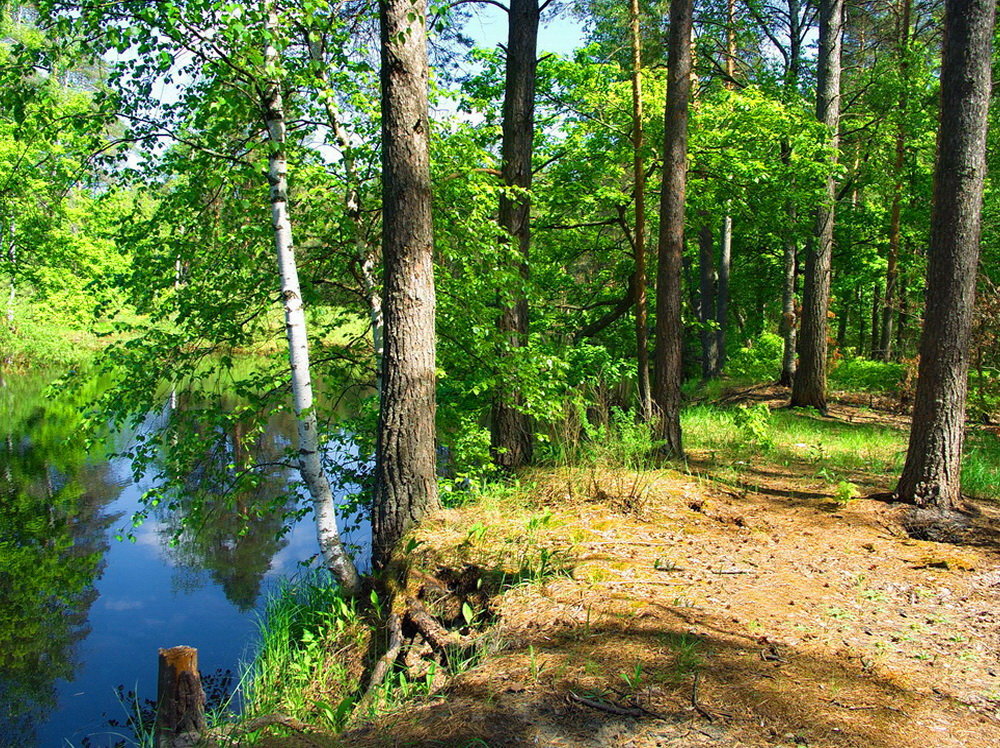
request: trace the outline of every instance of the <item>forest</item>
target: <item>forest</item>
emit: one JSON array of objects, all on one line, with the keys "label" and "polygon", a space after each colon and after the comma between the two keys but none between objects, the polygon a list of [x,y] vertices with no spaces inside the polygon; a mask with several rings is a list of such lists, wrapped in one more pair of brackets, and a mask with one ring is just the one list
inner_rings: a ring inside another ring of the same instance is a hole
[{"label": "forest", "polygon": [[[0,745],[689,746],[992,746],[1000,744],[1000,194],[994,189],[1000,100],[993,95],[995,0],[35,0],[0,0],[0,374],[0,704],[6,710]],[[183,710],[130,664],[173,645],[198,646],[204,669]],[[106,657],[120,704],[70,699]],[[153,550],[168,579],[117,560],[129,545]],[[227,618],[193,593],[215,588],[254,637]],[[104,634],[105,609],[122,613],[122,628]],[[229,646],[216,676],[203,663]],[[119,644],[143,629],[141,652]],[[168,609],[190,621],[170,629]]]}]

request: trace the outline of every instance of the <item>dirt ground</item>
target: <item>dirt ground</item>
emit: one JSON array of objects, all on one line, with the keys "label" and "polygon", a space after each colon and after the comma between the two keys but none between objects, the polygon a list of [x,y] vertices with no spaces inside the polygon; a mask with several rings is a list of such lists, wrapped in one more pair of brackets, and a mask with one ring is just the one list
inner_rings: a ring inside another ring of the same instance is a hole
[{"label": "dirt ground", "polygon": [[[943,543],[912,539],[905,530],[913,525],[902,508],[864,498],[838,505],[801,466],[751,465],[741,490],[667,469],[640,476],[609,471],[547,473],[535,476],[534,506],[520,514],[506,503],[443,511],[421,527],[415,558],[430,573],[490,577],[489,568],[525,566],[535,569],[531,580],[490,595],[481,616],[491,619],[489,652],[435,695],[341,735],[342,745],[373,746],[855,746],[871,748],[1000,746],[1000,546],[991,528],[1000,527],[1000,510],[985,504]],[[832,414],[845,420],[872,416],[840,402]],[[891,489],[891,475],[862,487],[873,492]],[[696,469],[702,456],[691,454]]]}]

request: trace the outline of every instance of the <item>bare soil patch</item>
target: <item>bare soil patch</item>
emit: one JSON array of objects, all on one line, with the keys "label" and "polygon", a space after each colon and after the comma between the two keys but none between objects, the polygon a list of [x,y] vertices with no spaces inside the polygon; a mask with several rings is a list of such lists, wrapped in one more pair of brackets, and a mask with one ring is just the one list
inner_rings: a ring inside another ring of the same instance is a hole
[{"label": "bare soil patch", "polygon": [[[1000,551],[991,529],[1000,526],[997,507],[978,504],[962,532],[943,543],[909,537],[907,509],[865,499],[838,504],[802,465],[753,464],[739,489],[711,481],[711,467],[692,456],[702,480],[669,469],[640,475],[580,470],[536,474],[531,494],[439,513],[415,534],[414,565],[440,578],[481,573],[482,615],[493,621],[487,654],[429,698],[342,734],[337,743],[354,746],[855,746],[868,748],[989,747],[1000,745]],[[839,403],[834,417],[867,419],[872,410]],[[870,490],[888,490],[893,476],[862,476]]]}]

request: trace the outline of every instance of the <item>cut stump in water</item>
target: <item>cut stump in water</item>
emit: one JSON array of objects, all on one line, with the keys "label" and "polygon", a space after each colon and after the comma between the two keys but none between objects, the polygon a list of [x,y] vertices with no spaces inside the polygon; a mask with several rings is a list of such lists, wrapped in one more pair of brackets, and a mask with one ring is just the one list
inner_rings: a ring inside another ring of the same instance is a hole
[{"label": "cut stump in water", "polygon": [[198,670],[197,649],[184,645],[159,650],[159,665],[156,722],[156,748],[188,748],[197,744],[205,729],[205,697]]}]

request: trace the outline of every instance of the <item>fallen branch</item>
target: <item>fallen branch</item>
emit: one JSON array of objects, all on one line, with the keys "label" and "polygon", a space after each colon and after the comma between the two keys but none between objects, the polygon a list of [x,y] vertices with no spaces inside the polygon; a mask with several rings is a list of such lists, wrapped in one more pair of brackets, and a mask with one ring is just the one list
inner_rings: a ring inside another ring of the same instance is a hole
[{"label": "fallen branch", "polygon": [[568,699],[572,701],[594,709],[622,716],[641,717],[648,713],[639,707],[634,708],[624,707],[598,700],[585,698],[571,691],[568,695]]},{"label": "fallen branch", "polygon": [[467,646],[467,642],[460,634],[448,630],[435,619],[420,602],[414,599],[409,599],[407,605],[407,618],[417,629],[431,647],[440,653],[446,653],[449,647],[460,647]]}]

